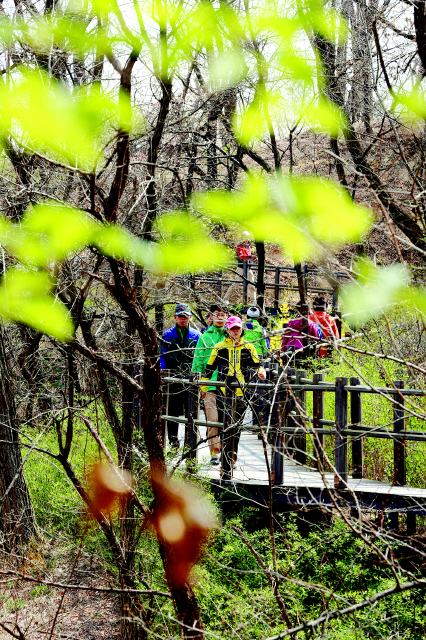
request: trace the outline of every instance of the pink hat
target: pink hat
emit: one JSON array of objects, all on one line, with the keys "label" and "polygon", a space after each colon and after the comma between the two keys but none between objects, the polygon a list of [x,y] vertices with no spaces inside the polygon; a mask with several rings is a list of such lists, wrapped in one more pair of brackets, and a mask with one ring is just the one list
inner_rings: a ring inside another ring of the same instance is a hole
[{"label": "pink hat", "polygon": [[236,316],[230,316],[226,321],[226,328],[229,329],[235,326],[242,328],[242,319]]}]

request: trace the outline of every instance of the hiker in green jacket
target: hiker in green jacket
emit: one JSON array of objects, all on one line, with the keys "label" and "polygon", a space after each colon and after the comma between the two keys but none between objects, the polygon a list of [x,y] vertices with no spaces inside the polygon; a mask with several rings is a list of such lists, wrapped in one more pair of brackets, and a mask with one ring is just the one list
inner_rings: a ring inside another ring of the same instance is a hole
[{"label": "hiker in green jacket", "polygon": [[[204,373],[213,348],[219,342],[223,341],[227,334],[225,328],[225,324],[227,317],[227,313],[223,308],[216,304],[211,304],[210,311],[212,318],[212,324],[198,339],[195,350],[192,366],[192,372]],[[202,392],[206,417],[208,422],[223,422],[223,399],[220,390],[213,386],[209,386],[206,392]],[[220,456],[221,446],[217,426],[207,427],[207,436],[209,443],[209,447],[211,458],[210,462],[214,465],[218,465],[220,461]],[[217,381],[218,377],[218,373],[216,369],[211,378],[212,381]]]},{"label": "hiker in green jacket", "polygon": [[258,320],[260,313],[259,307],[253,306],[248,308],[247,313],[247,319],[244,324],[244,337],[246,341],[252,343],[255,347],[260,360],[268,355],[270,347],[268,338],[266,337],[266,333],[264,329],[260,324]]}]

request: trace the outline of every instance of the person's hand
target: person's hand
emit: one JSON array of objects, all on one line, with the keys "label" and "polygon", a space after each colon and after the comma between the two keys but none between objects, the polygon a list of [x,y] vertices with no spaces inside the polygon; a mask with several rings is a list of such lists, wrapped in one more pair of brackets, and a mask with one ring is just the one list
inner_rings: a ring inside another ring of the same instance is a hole
[{"label": "person's hand", "polygon": [[267,379],[266,378],[266,372],[264,371],[260,371],[259,374],[259,378],[263,380]]}]

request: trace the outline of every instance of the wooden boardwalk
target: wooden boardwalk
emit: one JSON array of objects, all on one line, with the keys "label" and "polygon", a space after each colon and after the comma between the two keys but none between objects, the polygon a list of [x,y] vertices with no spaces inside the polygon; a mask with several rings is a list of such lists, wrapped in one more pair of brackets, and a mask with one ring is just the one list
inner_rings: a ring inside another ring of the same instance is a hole
[{"label": "wooden boardwalk", "polygon": [[[397,486],[389,483],[366,479],[355,479],[348,477],[348,490],[335,490],[334,485],[334,473],[320,474],[316,469],[298,463],[288,456],[284,456],[284,471],[283,484],[273,485],[272,490],[275,501],[283,505],[294,505],[313,508],[323,506],[332,506],[337,501],[340,506],[356,507],[358,503],[363,509],[374,511],[426,513],[426,489],[406,486]],[[269,490],[269,481],[263,445],[254,432],[242,430],[238,453],[238,461],[231,481],[225,481],[220,479],[220,467],[210,465],[210,459],[207,443],[200,444],[198,452],[198,462],[201,474],[210,479],[213,490],[217,493],[228,492],[227,499],[233,492],[235,500],[249,498],[263,506],[267,503]],[[179,438],[183,443],[184,435],[184,424],[179,426]],[[267,454],[269,463],[271,459],[271,447],[267,444]],[[205,437],[205,427],[201,426],[200,431],[201,438]]]}]

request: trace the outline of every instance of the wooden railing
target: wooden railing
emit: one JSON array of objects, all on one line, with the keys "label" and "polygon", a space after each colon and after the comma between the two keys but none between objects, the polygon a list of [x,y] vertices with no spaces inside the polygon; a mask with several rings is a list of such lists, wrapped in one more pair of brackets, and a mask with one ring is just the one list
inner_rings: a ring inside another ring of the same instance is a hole
[{"label": "wooden railing", "polygon": [[[405,396],[426,396],[423,390],[405,388],[402,380],[395,380],[392,387],[378,387],[363,385],[359,378],[338,377],[334,383],[324,381],[322,373],[316,373],[310,380],[305,371],[289,369],[285,372],[280,368],[270,367],[269,380],[263,383],[263,389],[270,391],[274,398],[268,423],[264,430],[271,444],[271,482],[278,485],[283,483],[284,453],[300,464],[307,464],[307,435],[313,436],[315,466],[320,469],[324,469],[324,435],[334,438],[334,455],[335,489],[347,491],[349,474],[358,479],[364,478],[364,463],[363,444],[366,437],[393,440],[394,447],[392,484],[399,486],[406,485],[406,445],[408,441],[426,442],[426,431],[407,431],[406,426]],[[209,386],[225,387],[223,423],[211,423],[198,419],[199,399],[199,386],[205,384],[198,379],[199,374],[192,374],[189,379],[166,376],[164,380],[167,400],[167,385],[174,381],[188,386],[189,400],[188,418],[173,417],[164,412],[163,419],[186,423],[185,443],[187,459],[196,459],[199,441],[198,430],[199,425],[218,426],[223,435],[230,431],[232,411],[237,384],[231,377],[224,382],[209,381]],[[362,416],[363,394],[379,394],[393,405],[393,428],[364,425]],[[334,394],[334,420],[324,418],[324,398],[327,393]],[[232,469],[222,455],[222,475],[224,479],[232,479]],[[313,416],[306,414],[306,395],[311,392],[313,397]],[[352,468],[348,469],[348,438],[351,438]],[[247,385],[247,389],[259,388],[259,382]]]},{"label": "wooden railing", "polygon": [[[256,286],[256,282],[251,283],[248,278],[248,270],[257,271],[259,266],[255,264],[248,265],[247,261],[243,261],[243,272],[242,276],[234,277],[228,275],[221,271],[216,274],[208,274],[191,276],[187,279],[186,283],[189,288],[195,288],[196,283],[210,284],[216,288],[220,298],[225,292],[223,287],[232,284],[238,284],[243,286],[243,304],[247,304],[248,292],[248,285]],[[274,289],[274,307],[278,309],[280,302],[280,294],[281,290],[290,291],[299,291],[299,286],[281,282],[281,273],[295,274],[295,268],[288,266],[265,265],[265,273],[274,272],[274,282],[265,282],[265,289]],[[308,278],[322,275],[318,269],[309,267],[305,265],[303,271],[304,282],[306,291],[317,293],[332,294],[336,297],[336,291],[330,288],[315,286],[311,286]],[[337,272],[334,274],[337,279],[346,281],[351,278],[347,273],[341,272]],[[337,304],[337,300],[333,304]]]}]

